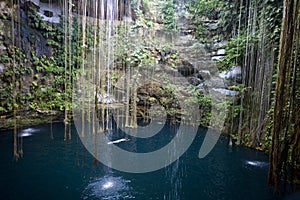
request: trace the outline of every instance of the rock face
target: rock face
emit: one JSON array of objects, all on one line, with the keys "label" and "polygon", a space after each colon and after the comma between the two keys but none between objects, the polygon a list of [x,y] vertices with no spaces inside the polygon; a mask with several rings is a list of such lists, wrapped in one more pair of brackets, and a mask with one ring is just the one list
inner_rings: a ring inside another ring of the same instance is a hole
[{"label": "rock face", "polygon": [[[163,106],[167,112],[167,113],[172,115],[173,116],[171,117],[180,118],[180,107],[178,101],[173,93],[160,85],[154,84],[149,83],[138,88],[137,91],[137,117],[143,119],[147,121],[150,115],[149,111],[151,107],[151,106],[158,105]],[[171,112],[171,109],[173,113],[169,113]]]},{"label": "rock face", "polygon": [[192,75],[199,72],[197,71],[199,70],[195,69],[195,68],[189,61],[183,60],[182,59],[181,64],[180,63],[178,67],[177,65],[178,72],[182,74],[183,76],[187,77]]},{"label": "rock face", "polygon": [[59,23],[60,21],[60,16],[62,13],[62,6],[61,6],[59,1],[52,1],[50,5],[49,2],[45,0],[28,0],[24,3],[26,11],[27,10],[32,11],[36,13],[41,16],[44,21],[52,23]]}]

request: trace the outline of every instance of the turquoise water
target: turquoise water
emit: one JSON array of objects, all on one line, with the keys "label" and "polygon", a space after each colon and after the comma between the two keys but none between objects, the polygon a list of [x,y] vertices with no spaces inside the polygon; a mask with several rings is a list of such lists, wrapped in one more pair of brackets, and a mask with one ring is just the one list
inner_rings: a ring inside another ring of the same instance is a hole
[{"label": "turquoise water", "polygon": [[[198,159],[198,152],[205,134],[205,129],[199,129],[197,136],[187,152],[178,160],[169,166],[157,171],[141,174],[124,173],[109,168],[98,162],[94,164],[94,160],[82,144],[73,126],[72,140],[63,141],[64,127],[62,123],[53,124],[53,139],[50,138],[50,124],[26,128],[22,132],[24,156],[16,162],[13,158],[13,141],[12,130],[0,133],[0,199],[73,199],[134,199],[141,200],[156,199],[181,200],[238,199],[250,200],[255,199],[267,200],[276,199],[272,191],[267,185],[268,158],[265,154],[250,149],[238,147],[228,147],[227,137],[221,137],[215,147],[209,155],[202,159]],[[155,145],[164,146],[160,143],[167,141],[166,138],[170,137],[170,127],[166,126],[162,131],[161,138],[149,143],[152,149]],[[134,141],[139,145],[148,149],[146,141]],[[130,145],[130,143],[123,142],[122,146]]]}]

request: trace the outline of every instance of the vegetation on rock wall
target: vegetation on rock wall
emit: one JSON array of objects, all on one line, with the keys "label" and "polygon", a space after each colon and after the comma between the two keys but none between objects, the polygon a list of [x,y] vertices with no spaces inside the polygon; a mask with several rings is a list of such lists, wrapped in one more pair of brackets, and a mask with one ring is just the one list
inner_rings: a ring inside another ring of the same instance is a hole
[{"label": "vegetation on rock wall", "polygon": [[[224,41],[228,41],[224,48],[223,58],[218,61],[220,71],[227,70],[237,66],[242,69],[242,79],[239,83],[226,88],[238,92],[236,100],[224,103],[231,105],[225,131],[239,144],[271,152],[269,182],[279,193],[281,179],[294,185],[297,181],[297,171],[299,167],[300,138],[299,133],[299,36],[299,0],[284,0],[284,5],[281,1],[269,0],[244,0],[240,1],[226,0],[192,0],[188,1],[166,0],[135,0],[131,1],[116,1],[121,4],[118,11],[108,16],[107,1],[95,2],[75,1],[73,5],[64,5],[63,16],[58,24],[47,22],[37,13],[36,5],[29,3],[17,3],[11,5],[1,2],[0,24],[2,28],[0,37],[0,114],[1,118],[15,118],[25,111],[32,111],[44,114],[57,114],[57,111],[65,111],[65,122],[69,121],[74,80],[80,75],[89,75],[91,79],[97,80],[96,89],[96,104],[103,103],[105,95],[112,90],[118,91],[118,81],[131,82],[131,77],[121,78],[126,73],[132,73],[149,67],[155,75],[156,66],[176,70],[177,64],[183,62],[176,50],[154,38],[157,33],[147,28],[166,29],[172,38],[172,32],[184,30],[183,34],[191,34],[212,50],[215,44]],[[126,126],[136,127],[136,118],[148,115],[147,107],[141,108],[146,104],[144,100],[159,102],[166,108],[169,115],[179,115],[173,91],[174,85],[168,84],[163,88],[152,85],[147,88],[134,88],[129,86],[120,92],[128,93],[137,90],[133,97],[126,96],[126,115],[135,118],[131,121],[126,118]],[[189,87],[186,92],[193,94],[186,101],[199,104],[202,110],[200,125],[209,126],[212,102],[196,87]],[[95,67],[95,73],[86,70],[86,66],[97,63],[97,58],[104,61]],[[151,97],[149,89],[154,88],[155,92]],[[111,19],[117,19],[117,24],[112,23]],[[107,109],[102,109],[101,113],[102,117]],[[81,93],[89,92],[82,87]],[[12,121],[16,127],[16,120]]]}]

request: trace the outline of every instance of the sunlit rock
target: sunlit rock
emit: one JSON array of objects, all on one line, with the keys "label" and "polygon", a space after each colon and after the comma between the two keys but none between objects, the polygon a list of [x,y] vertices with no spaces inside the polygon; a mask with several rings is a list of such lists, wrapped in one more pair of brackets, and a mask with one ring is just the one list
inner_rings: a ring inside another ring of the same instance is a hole
[{"label": "sunlit rock", "polygon": [[211,60],[216,62],[222,60],[224,56],[214,56],[211,58],[213,59]]},{"label": "sunlit rock", "polygon": [[199,73],[203,78],[205,80],[207,80],[211,78],[211,74],[209,70],[200,70]]},{"label": "sunlit rock", "polygon": [[60,16],[62,12],[62,8],[60,5],[59,1],[53,1],[50,5],[49,2],[48,2],[41,0],[29,0],[31,1],[26,1],[27,5],[31,4],[30,8],[34,8],[33,4],[34,5],[37,7],[32,11],[34,11],[39,15],[41,16],[44,21],[52,23],[59,23],[60,21]]},{"label": "sunlit rock", "polygon": [[242,74],[241,67],[239,66],[234,66],[228,70],[224,71],[219,74],[220,77],[227,80],[231,82],[232,83],[228,83],[226,84],[233,85],[236,83],[241,83],[242,79]]},{"label": "sunlit rock", "polygon": [[2,73],[4,69],[4,66],[1,62],[0,64],[0,73]]},{"label": "sunlit rock", "polygon": [[239,93],[237,91],[221,88],[214,88],[211,90],[218,92],[222,94],[224,94],[228,96],[235,96]]},{"label": "sunlit rock", "polygon": [[112,95],[107,94],[101,95],[103,94],[99,94],[97,95],[98,101],[99,103],[110,104],[115,103],[116,101]]},{"label": "sunlit rock", "polygon": [[216,55],[222,56],[220,55],[225,55],[225,49],[218,49],[216,53]]}]

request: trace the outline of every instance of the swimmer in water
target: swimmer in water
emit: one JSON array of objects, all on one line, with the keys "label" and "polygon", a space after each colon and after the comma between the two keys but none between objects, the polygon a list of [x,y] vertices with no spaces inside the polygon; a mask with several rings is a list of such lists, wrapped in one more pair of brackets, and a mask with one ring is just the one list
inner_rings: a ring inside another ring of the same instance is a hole
[{"label": "swimmer in water", "polygon": [[107,144],[115,144],[128,141],[131,140],[127,138],[123,138],[118,140],[108,142]]}]

